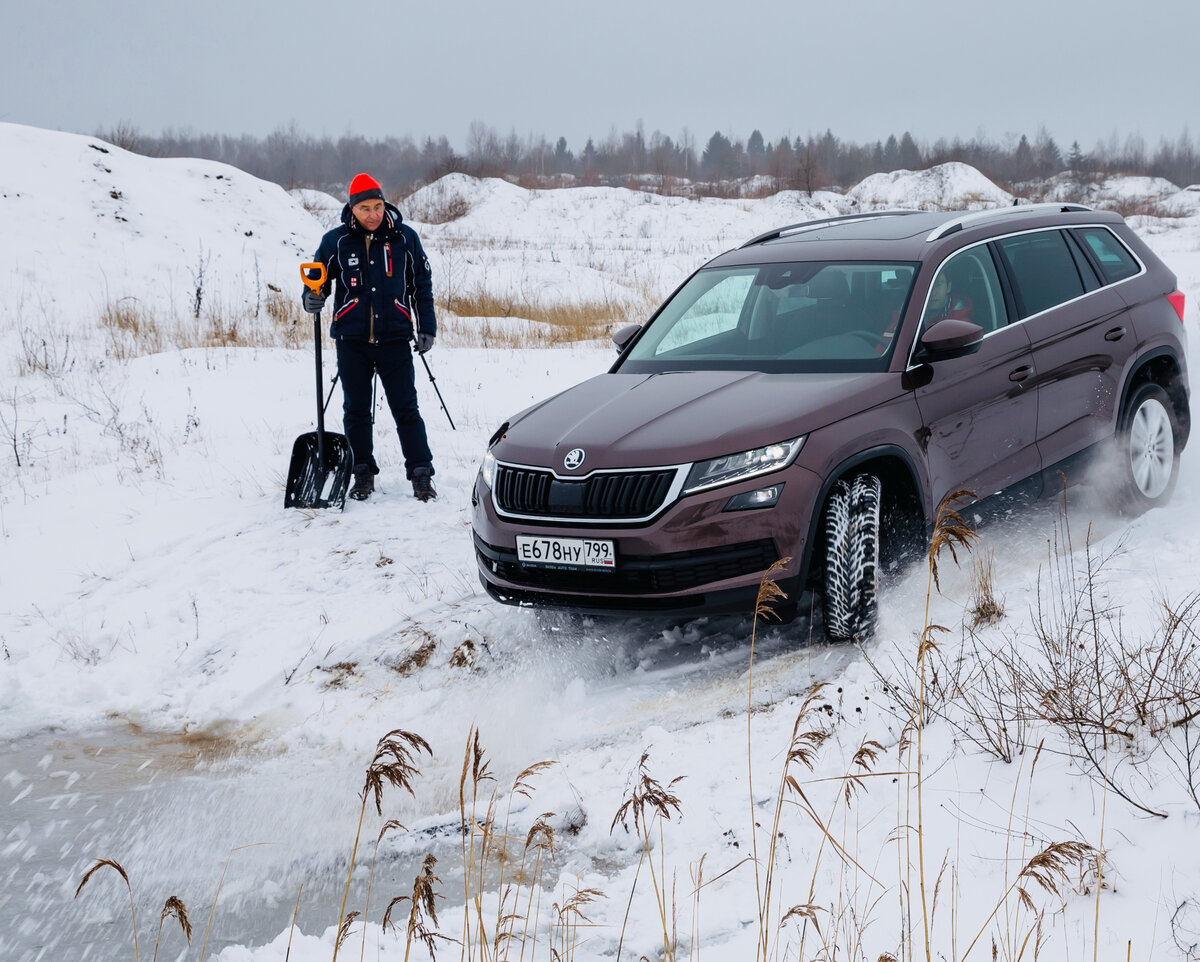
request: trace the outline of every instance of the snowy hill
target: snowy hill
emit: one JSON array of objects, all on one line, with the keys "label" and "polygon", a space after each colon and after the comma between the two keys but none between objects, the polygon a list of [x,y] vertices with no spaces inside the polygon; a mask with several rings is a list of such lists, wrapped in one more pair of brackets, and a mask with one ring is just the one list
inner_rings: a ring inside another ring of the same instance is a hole
[{"label": "snowy hill", "polygon": [[183,318],[193,313],[199,273],[204,271],[203,292],[210,303],[236,313],[253,307],[271,282],[294,290],[298,281],[296,261],[311,251],[314,219],[282,189],[223,164],[201,160],[155,159],[133,154],[94,138],[0,122],[0,149],[6,159],[0,173],[0,220],[9,227],[0,236],[0,257],[14,271],[1,296],[7,318],[16,306],[50,314],[98,313],[104,303],[135,295],[149,309]]},{"label": "snowy hill", "polygon": [[[1200,793],[1192,726],[1145,722],[1123,731],[1095,766],[1062,727],[1033,714],[1005,669],[1043,663],[1042,635],[1119,638],[1140,665],[1171,649],[1181,678],[1195,661],[1200,442],[1187,449],[1172,507],[1129,522],[1074,494],[1065,520],[1053,503],[984,527],[974,557],[993,557],[992,587],[1005,612],[996,624],[969,626],[976,577],[944,556],[929,620],[945,627],[928,693],[919,811],[907,719],[929,573],[918,564],[883,593],[879,637],[861,650],[808,637],[808,625],[758,626],[751,664],[749,621],[547,623],[488,601],[475,576],[468,497],[486,440],[504,416],[609,366],[613,353],[604,341],[537,349],[455,346],[455,333],[483,319],[451,316],[429,360],[458,429],[452,431],[422,373],[419,382],[441,497],[424,506],[409,495],[396,438],[380,417],[378,497],[340,512],[284,511],[283,486],[292,440],[315,422],[310,330],[294,305],[297,274],[326,225],[280,189],[216,163],[140,158],[96,140],[0,123],[0,253],[12,267],[0,317],[0,776],[0,958],[128,958],[128,893],[114,876],[97,876],[75,900],[75,887],[96,858],[115,858],[130,872],[146,952],[164,896],[179,894],[200,929],[219,888],[210,950],[222,962],[314,962],[331,957],[366,769],[380,736],[399,727],[428,739],[412,794],[386,786],[381,820],[369,804],[350,908],[363,909],[373,842],[387,817],[404,823],[381,843],[366,927],[356,922],[345,951],[405,959],[404,933],[381,931],[382,907],[410,890],[427,851],[439,857],[441,932],[464,937],[464,752],[476,730],[494,783],[483,778],[473,821],[517,839],[554,837],[539,853],[541,893],[509,874],[540,935],[530,957],[548,958],[549,939],[575,938],[565,959],[663,957],[663,914],[679,940],[678,957],[755,958],[766,865],[774,866],[767,930],[772,957],[922,956],[920,880],[936,905],[931,937],[939,958],[979,958],[996,946],[1014,960],[1032,932],[1045,958],[1100,957],[1192,959],[1200,942]],[[690,201],[604,187],[541,192],[450,174],[402,205],[429,250],[439,294],[487,289],[526,300],[619,300],[636,313],[718,252],[770,227],[873,205],[929,206],[1012,201],[968,167],[872,178],[849,193]],[[1194,349],[1200,296],[1200,216],[1131,220],[1180,277]],[[644,774],[674,798],[648,840],[614,818]],[[1103,888],[1085,854],[1047,888],[1021,870],[1050,844],[1104,848]],[[199,341],[192,297],[203,261],[207,303],[249,327],[235,338]],[[105,306],[135,298],[161,337],[105,327]],[[487,873],[488,926],[500,911],[496,861]],[[789,758],[795,736],[808,734],[810,768]],[[525,768],[543,761],[527,792],[508,793]],[[177,959],[184,947],[176,929],[164,953]],[[327,428],[341,430],[336,396]]]}]

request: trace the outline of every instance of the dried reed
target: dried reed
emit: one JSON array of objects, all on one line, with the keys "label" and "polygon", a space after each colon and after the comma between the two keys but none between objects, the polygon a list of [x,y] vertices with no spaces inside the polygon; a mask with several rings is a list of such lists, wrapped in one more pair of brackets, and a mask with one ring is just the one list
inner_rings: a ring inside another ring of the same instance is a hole
[{"label": "dried reed", "polygon": [[373,759],[366,771],[364,784],[360,796],[361,802],[360,813],[339,915],[339,937],[333,953],[333,962],[337,960],[337,955],[350,923],[359,913],[345,914],[364,817],[369,799],[373,796],[378,815],[382,815],[382,796],[385,783],[403,789],[413,795],[412,781],[421,773],[415,764],[419,752],[424,751],[432,757],[432,749],[421,736],[397,728],[379,739]]},{"label": "dried reed", "polygon": [[135,962],[139,957],[138,939],[136,917],[131,885],[128,875],[125,870],[117,861],[109,859],[98,859],[83,876],[76,890],[74,898],[77,898],[94,874],[102,868],[107,867],[116,871],[126,884],[129,897],[135,957]]},{"label": "dried reed", "polygon": [[158,949],[161,941],[163,924],[168,917],[175,918],[178,922],[189,946],[192,938],[192,928],[185,905],[177,896],[170,896],[166,900],[161,911],[152,962],[157,959]]},{"label": "dried reed", "polygon": [[[684,776],[677,776],[665,786],[649,775],[646,766],[649,752],[643,752],[638,767],[639,773],[629,795],[619,807],[610,826],[610,834],[619,821],[628,832],[630,816],[642,843],[642,851],[639,857],[639,871],[643,860],[649,867],[663,938],[663,961],[669,962],[675,958],[675,942],[671,936],[665,894],[665,859],[663,840],[662,822],[670,820],[672,811],[680,813],[680,801],[671,790]],[[657,873],[651,851],[650,833],[656,823],[659,831],[660,866]]]}]

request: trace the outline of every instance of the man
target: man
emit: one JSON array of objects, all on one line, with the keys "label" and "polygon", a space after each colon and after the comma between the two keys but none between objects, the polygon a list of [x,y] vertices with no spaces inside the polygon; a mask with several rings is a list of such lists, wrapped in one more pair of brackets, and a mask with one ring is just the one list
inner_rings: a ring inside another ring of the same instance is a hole
[{"label": "man", "polygon": [[949,271],[943,270],[936,277],[931,289],[926,315],[927,322],[950,318],[973,321],[973,305],[970,299],[954,290]]},{"label": "man", "polygon": [[413,495],[424,503],[437,497],[432,481],[434,470],[425,427],[418,408],[411,340],[420,355],[433,348],[436,330],[430,267],[418,235],[403,222],[398,208],[385,202],[379,183],[365,172],[354,176],[340,226],[324,234],[314,259],[325,265],[328,279],[319,294],[306,289],[302,299],[306,311],[317,312],[324,306],[330,283],[334,285],[334,307],[330,333],[335,342],[343,396],[343,424],[354,458],[351,498],[365,501],[373,492],[378,467],[373,454],[372,417],[372,375],[378,375],[397,429]]}]

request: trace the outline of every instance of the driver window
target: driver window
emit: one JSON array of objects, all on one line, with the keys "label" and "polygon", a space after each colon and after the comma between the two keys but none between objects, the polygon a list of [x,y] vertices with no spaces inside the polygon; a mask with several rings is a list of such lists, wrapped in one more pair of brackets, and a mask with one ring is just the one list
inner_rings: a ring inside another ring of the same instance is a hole
[{"label": "driver window", "polygon": [[989,248],[981,245],[955,254],[940,267],[931,286],[922,320],[921,331],[925,330],[938,321],[948,318],[966,320],[981,326],[987,334],[1004,327],[1009,321],[997,273]]}]

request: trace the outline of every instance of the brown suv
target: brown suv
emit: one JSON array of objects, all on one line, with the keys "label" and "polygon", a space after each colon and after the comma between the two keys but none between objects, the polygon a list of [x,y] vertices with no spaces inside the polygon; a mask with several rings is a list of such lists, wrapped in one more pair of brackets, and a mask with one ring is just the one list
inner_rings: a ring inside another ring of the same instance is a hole
[{"label": "brown suv", "polygon": [[863,636],[874,627],[878,573],[924,537],[940,499],[952,491],[1032,496],[1084,477],[1093,454],[1117,447],[1121,503],[1142,510],[1169,498],[1190,425],[1182,295],[1172,274],[1117,214],[1055,203],[976,212],[883,211],[797,224],[769,232],[711,260],[682,284],[645,325],[629,327],[614,336],[621,356],[608,371],[509,418],[491,438],[473,493],[473,533],[481,581],[500,602],[588,611],[688,614],[752,609],[761,574],[777,559],[790,558],[778,580],[794,601],[807,588],[820,592],[827,638]]}]

